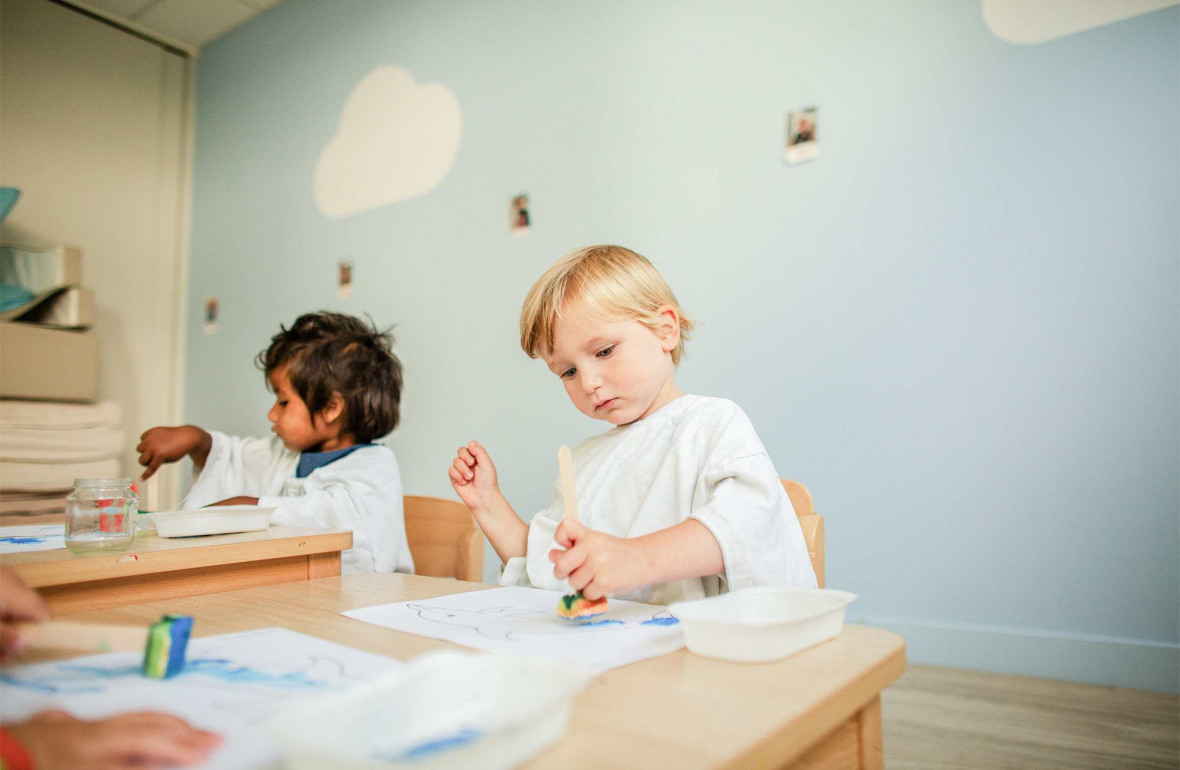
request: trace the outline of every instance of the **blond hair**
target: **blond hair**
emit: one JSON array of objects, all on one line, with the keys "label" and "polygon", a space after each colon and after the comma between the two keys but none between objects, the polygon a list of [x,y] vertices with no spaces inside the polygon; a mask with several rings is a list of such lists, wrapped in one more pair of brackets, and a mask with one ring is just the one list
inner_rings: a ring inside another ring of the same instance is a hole
[{"label": "blond hair", "polygon": [[537,280],[526,296],[520,318],[520,340],[522,349],[532,358],[537,358],[543,350],[552,350],[556,322],[568,304],[580,299],[588,310],[606,319],[623,318],[638,320],[654,332],[663,323],[658,308],[671,305],[679,315],[680,337],[677,347],[671,352],[673,363],[678,364],[694,324],[684,313],[666,281],[646,258],[626,248],[613,245],[597,245],[576,250],[562,257]]}]

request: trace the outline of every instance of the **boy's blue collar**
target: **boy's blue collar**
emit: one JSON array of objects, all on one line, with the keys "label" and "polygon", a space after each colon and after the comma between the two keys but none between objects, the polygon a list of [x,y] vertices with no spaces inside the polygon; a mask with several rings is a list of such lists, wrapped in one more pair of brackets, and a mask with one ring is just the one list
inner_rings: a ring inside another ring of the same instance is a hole
[{"label": "boy's blue collar", "polygon": [[364,443],[326,452],[304,452],[300,454],[296,470],[296,478],[304,478],[308,476],[314,471],[346,456],[356,450],[374,445],[370,443]]}]

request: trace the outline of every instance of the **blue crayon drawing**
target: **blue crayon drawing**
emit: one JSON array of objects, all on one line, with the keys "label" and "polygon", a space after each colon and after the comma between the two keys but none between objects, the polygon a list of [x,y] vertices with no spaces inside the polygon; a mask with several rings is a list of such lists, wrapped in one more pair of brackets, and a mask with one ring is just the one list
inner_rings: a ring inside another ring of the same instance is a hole
[{"label": "blue crayon drawing", "polygon": [[624,621],[609,619],[604,619],[602,620],[598,620],[576,623],[577,626],[584,627],[598,626],[625,625]]},{"label": "blue crayon drawing", "polygon": [[671,626],[679,624],[679,620],[674,617],[654,617],[650,619],[643,621],[641,625],[656,626]]},{"label": "blue crayon drawing", "polygon": [[0,537],[0,544],[21,545],[32,545],[44,543],[48,540],[48,537],[43,537],[27,536],[23,537],[19,536],[8,536],[4,537]]}]

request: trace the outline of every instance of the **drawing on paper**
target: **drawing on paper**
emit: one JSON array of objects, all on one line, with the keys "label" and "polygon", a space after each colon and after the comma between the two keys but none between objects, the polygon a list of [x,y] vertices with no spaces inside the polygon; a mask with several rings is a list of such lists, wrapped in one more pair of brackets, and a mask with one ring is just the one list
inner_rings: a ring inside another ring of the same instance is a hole
[{"label": "drawing on paper", "polygon": [[575,624],[558,618],[551,608],[544,610],[533,608],[506,605],[475,609],[444,605],[445,597],[431,604],[407,602],[406,607],[415,612],[420,619],[426,622],[473,630],[482,636],[503,641],[519,641],[526,636],[583,634],[594,631],[618,627],[667,626],[679,623],[664,608],[657,609],[644,619],[621,620],[609,618]]},{"label": "drawing on paper", "polygon": [[663,606],[621,600],[612,602],[608,615],[583,624],[573,624],[559,618],[554,610],[561,592],[514,586],[447,595],[433,599],[396,603],[347,611],[342,614],[358,620],[401,631],[444,640],[492,652],[533,655],[550,659],[575,662],[596,673],[670,652],[683,646],[683,635],[678,623]]},{"label": "drawing on paper", "polygon": [[42,524],[40,525],[21,525],[0,527],[0,554],[8,554],[65,548],[63,524]]},{"label": "drawing on paper", "polygon": [[291,703],[369,681],[402,665],[398,661],[283,629],[265,629],[260,631],[192,639],[184,671],[166,681],[146,678],[140,672],[142,653],[116,652],[68,660],[7,668],[0,676],[4,697],[0,701],[0,721],[17,721],[46,708],[61,708],[83,718],[96,718],[129,711],[152,710],[175,714],[202,728],[224,735],[225,743],[204,767],[208,770],[241,770],[264,767],[278,758],[278,749],[259,727]]}]

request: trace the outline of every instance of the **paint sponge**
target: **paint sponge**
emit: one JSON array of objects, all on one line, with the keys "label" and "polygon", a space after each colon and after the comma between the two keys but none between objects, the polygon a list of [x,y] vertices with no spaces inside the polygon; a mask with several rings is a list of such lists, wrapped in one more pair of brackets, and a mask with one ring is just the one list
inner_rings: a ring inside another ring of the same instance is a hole
[{"label": "paint sponge", "polygon": [[558,604],[557,613],[560,618],[576,622],[581,622],[605,613],[609,608],[608,598],[604,597],[594,600],[588,600],[580,591],[575,594],[562,596]]},{"label": "paint sponge", "polygon": [[165,615],[161,620],[153,624],[149,629],[142,672],[146,677],[161,679],[172,677],[183,669],[186,651],[192,628],[193,620],[191,616]]}]

